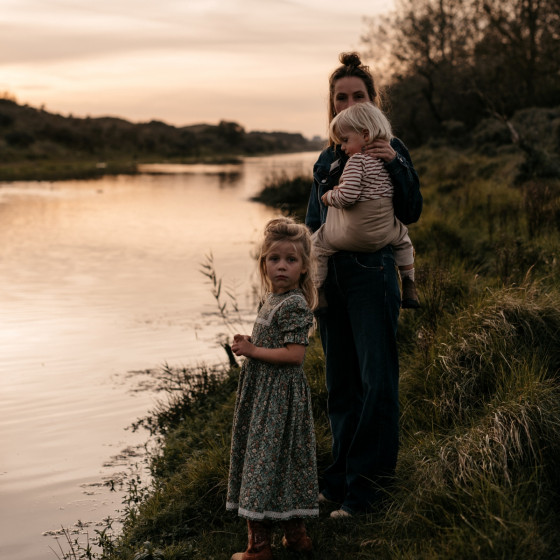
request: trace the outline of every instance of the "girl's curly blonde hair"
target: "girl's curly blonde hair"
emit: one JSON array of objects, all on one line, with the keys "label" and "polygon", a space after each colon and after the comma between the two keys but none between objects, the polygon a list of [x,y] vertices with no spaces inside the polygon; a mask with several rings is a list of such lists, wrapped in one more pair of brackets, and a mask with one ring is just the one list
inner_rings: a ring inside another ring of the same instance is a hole
[{"label": "girl's curly blonde hair", "polygon": [[303,293],[309,308],[313,310],[317,304],[317,291],[313,282],[314,272],[316,266],[310,232],[306,226],[288,217],[271,219],[265,227],[264,236],[258,260],[258,266],[261,282],[262,298],[271,290],[270,281],[267,276],[265,262],[267,256],[276,244],[280,242],[292,242],[301,258],[304,271],[299,278],[299,287]]}]

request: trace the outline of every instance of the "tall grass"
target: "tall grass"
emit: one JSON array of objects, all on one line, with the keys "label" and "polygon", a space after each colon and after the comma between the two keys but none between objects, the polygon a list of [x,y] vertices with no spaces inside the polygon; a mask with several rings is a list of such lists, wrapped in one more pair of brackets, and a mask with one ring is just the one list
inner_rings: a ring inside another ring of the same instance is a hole
[{"label": "tall grass", "polygon": [[[490,155],[423,148],[415,157],[423,179],[426,209],[420,222],[409,229],[417,254],[418,283],[422,308],[402,311],[399,328],[401,367],[401,443],[396,482],[385,510],[348,521],[330,521],[325,507],[319,520],[308,523],[318,559],[417,559],[560,559],[560,294],[558,252],[560,244],[558,179],[548,179],[543,191],[541,183],[518,183],[516,176],[521,159],[509,149]],[[231,367],[227,373],[167,368],[164,378],[185,380],[184,390],[169,390],[169,400],[136,424],[161,438],[158,450],[148,461],[154,479],[144,498],[126,517],[122,535],[104,550],[107,560],[131,560],[145,549],[145,540],[160,549],[164,559],[225,560],[246,546],[245,522],[225,512],[230,430],[238,368]],[[320,473],[330,460],[330,434],[326,410],[323,356],[319,339],[315,336],[306,354],[305,369],[312,393]],[[282,549],[278,532],[274,538],[276,559],[292,557]]]},{"label": "tall grass", "polygon": [[[427,363],[423,358],[403,368],[401,398],[402,408],[402,440],[396,483],[388,510],[345,523],[336,523],[324,517],[309,524],[318,558],[424,559],[439,558],[553,558],[559,544],[557,527],[560,486],[556,465],[560,464],[560,404],[559,365],[560,303],[558,295],[545,294],[534,285],[488,292],[479,302],[453,316],[444,335],[436,336],[433,355]],[[127,525],[113,558],[131,558],[146,539],[158,544],[169,558],[224,559],[245,545],[245,524],[224,510],[229,458],[229,430],[233,410],[236,375],[233,369],[217,390],[200,398],[212,401],[185,413],[172,429],[162,428],[166,435],[164,445],[153,462],[156,478],[150,497],[138,508],[138,513]],[[306,372],[312,390],[321,470],[329,462],[330,438],[325,412],[324,365],[318,339],[314,339],[306,359]],[[277,545],[277,558],[290,557]]]}]

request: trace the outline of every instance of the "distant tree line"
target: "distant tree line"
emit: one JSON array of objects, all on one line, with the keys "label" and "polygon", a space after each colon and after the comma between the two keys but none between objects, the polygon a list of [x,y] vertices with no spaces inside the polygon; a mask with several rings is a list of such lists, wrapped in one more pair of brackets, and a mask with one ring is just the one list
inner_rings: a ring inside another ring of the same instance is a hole
[{"label": "distant tree line", "polygon": [[177,127],[158,121],[143,123],[134,123],[118,118],[107,117],[95,118],[76,118],[72,116],[65,117],[25,105],[20,105],[5,93],[0,99],[0,162],[24,159],[52,159],[73,157],[79,159],[114,159],[120,157],[129,157],[140,160],[155,157],[176,160],[185,160],[260,154],[315,150],[321,147],[320,142],[308,140],[299,133],[276,132],[248,132],[240,124],[223,120],[216,125],[205,124]]},{"label": "distant tree line", "polygon": [[367,19],[368,27],[362,40],[366,50],[366,56],[386,85],[387,108],[396,129],[411,146],[418,145],[431,138],[445,135],[459,137],[461,132],[470,132],[485,118],[492,117],[506,123],[516,111],[529,107],[550,107],[560,105],[560,0],[396,0],[396,9],[390,15]]}]

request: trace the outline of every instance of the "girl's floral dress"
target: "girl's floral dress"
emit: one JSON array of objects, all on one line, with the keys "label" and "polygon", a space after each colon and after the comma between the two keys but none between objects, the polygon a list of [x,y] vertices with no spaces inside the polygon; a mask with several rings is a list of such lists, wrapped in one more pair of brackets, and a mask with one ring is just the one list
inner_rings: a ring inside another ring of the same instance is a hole
[{"label": "girl's floral dress", "polygon": [[[230,468],[226,509],[237,511],[241,517],[253,520],[284,520],[295,518],[318,516],[318,491],[315,438],[310,393],[302,366],[278,365],[246,358],[240,374],[233,424]],[[308,335],[312,322],[312,315],[300,290],[293,290],[284,294],[270,294],[258,312],[251,339],[254,345],[278,349],[288,343],[308,344]]]}]

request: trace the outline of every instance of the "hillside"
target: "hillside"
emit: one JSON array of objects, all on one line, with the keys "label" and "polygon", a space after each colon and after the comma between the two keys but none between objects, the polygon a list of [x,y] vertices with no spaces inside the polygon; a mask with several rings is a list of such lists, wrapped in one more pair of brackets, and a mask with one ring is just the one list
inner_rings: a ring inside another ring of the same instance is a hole
[{"label": "hillside", "polygon": [[21,105],[10,99],[0,98],[0,180],[70,178],[116,172],[135,172],[137,162],[170,161],[184,162],[199,161],[226,161],[241,156],[319,150],[322,142],[308,140],[299,133],[247,131],[239,123],[223,121],[216,125],[205,124],[177,127],[158,121],[143,123],[134,123],[115,117],[85,118],[66,117],[25,105]]}]

